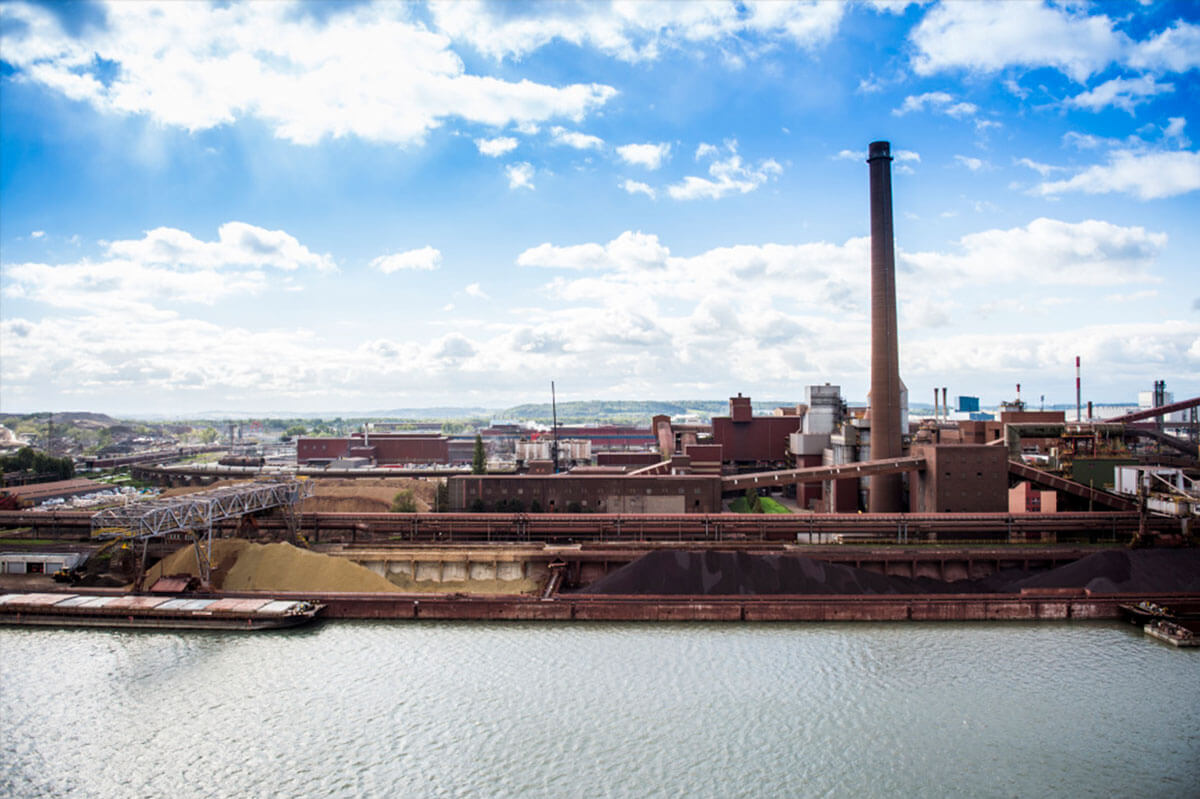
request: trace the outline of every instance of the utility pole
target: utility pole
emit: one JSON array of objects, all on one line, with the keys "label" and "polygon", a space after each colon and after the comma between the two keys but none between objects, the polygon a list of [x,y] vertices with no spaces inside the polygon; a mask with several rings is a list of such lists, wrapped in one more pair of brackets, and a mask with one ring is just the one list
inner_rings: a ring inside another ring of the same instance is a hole
[{"label": "utility pole", "polygon": [[557,474],[559,470],[559,453],[558,430],[556,407],[555,381],[551,381],[552,399],[552,436],[551,451],[553,463],[553,473]]}]

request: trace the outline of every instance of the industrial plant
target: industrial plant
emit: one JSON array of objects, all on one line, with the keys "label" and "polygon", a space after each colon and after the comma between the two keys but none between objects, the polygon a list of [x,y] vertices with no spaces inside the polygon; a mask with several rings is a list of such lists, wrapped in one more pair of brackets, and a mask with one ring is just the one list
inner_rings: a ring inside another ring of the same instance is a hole
[{"label": "industrial plant", "polygon": [[[559,424],[555,402],[549,426],[505,420],[451,434],[437,425],[364,424],[337,434],[301,435],[268,449],[231,424],[225,443],[76,459],[80,472],[122,468],[140,485],[155,484],[163,494],[139,499],[126,492],[115,509],[33,508],[34,500],[81,494],[93,485],[86,479],[5,487],[0,526],[63,545],[42,556],[26,548],[0,554],[6,578],[55,572],[76,591],[90,584],[150,593],[189,593],[206,601],[270,591],[280,601],[318,603],[328,616],[404,618],[669,619],[882,619],[1109,618],[1132,603],[1194,603],[1200,591],[1195,568],[1167,569],[1165,562],[1195,566],[1195,522],[1200,516],[1200,397],[1175,402],[1161,380],[1139,398],[1138,408],[1114,410],[1083,402],[1078,357],[1075,412],[1029,408],[1016,384],[1013,397],[991,411],[976,398],[933,386],[932,412],[914,412],[914,398],[901,375],[903,344],[898,326],[890,145],[880,140],[869,145],[870,271],[870,392],[865,405],[850,404],[835,383],[807,385],[799,404],[756,409],[750,396],[730,396],[726,413],[708,417],[653,415],[648,424]],[[14,593],[0,603],[0,617],[57,621],[114,617],[104,601],[79,600],[65,612],[49,592],[36,610]],[[409,481],[391,505],[365,510],[316,504],[333,483],[387,491],[397,480]],[[250,547],[275,570],[247,571]],[[108,584],[97,581],[97,551],[108,566]],[[1095,559],[1097,551],[1120,550],[1120,563]],[[210,449],[222,453],[216,463],[201,457]],[[170,624],[160,611],[147,624]]]}]

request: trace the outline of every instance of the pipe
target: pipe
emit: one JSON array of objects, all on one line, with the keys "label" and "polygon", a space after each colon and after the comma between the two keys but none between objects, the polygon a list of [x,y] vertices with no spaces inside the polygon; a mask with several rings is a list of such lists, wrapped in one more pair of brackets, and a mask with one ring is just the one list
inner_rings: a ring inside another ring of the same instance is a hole
[{"label": "pipe", "polygon": [[[876,141],[869,145],[870,220],[871,226],[871,316],[872,322],[871,367],[871,459],[876,460],[900,457],[901,451],[898,358],[898,338],[895,281],[895,264],[889,141]],[[899,475],[876,475],[871,478],[869,508],[872,513],[899,512],[901,505],[901,479]]]}]

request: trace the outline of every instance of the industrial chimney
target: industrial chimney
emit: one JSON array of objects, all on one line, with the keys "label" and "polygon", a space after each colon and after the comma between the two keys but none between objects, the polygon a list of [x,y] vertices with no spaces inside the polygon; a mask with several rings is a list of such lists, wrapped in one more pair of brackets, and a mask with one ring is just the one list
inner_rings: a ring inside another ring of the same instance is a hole
[{"label": "industrial chimney", "polygon": [[[871,233],[871,303],[872,337],[870,417],[871,421],[870,442],[872,461],[902,456],[900,406],[900,387],[898,360],[898,333],[895,286],[895,267],[889,142],[877,141],[869,145]],[[893,513],[901,510],[901,479],[899,474],[876,475],[871,478],[869,509],[871,513]]]}]

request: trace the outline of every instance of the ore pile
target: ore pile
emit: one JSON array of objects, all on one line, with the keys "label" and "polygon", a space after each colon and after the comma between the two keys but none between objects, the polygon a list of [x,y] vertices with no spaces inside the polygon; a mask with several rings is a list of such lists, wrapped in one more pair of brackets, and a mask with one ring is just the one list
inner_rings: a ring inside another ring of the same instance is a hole
[{"label": "ore pile", "polygon": [[[385,578],[360,565],[346,559],[303,550],[286,543],[264,545],[251,543],[240,539],[213,540],[212,562],[214,567],[212,574],[213,587],[220,590],[239,591],[392,592],[400,590]],[[166,557],[148,572],[145,584],[152,585],[159,576],[181,574],[199,575],[194,547],[187,546]]]},{"label": "ore pile", "polygon": [[790,555],[761,555],[738,552],[663,550],[652,552],[616,570],[578,592],[586,594],[630,595],[751,595],[791,594],[836,595],[972,593],[1015,593],[1024,588],[1085,588],[1098,593],[1200,591],[1200,550],[1131,551],[1104,551],[1043,573],[1014,570],[997,573],[983,579],[948,582],[934,579],[887,576],[845,565]]}]

